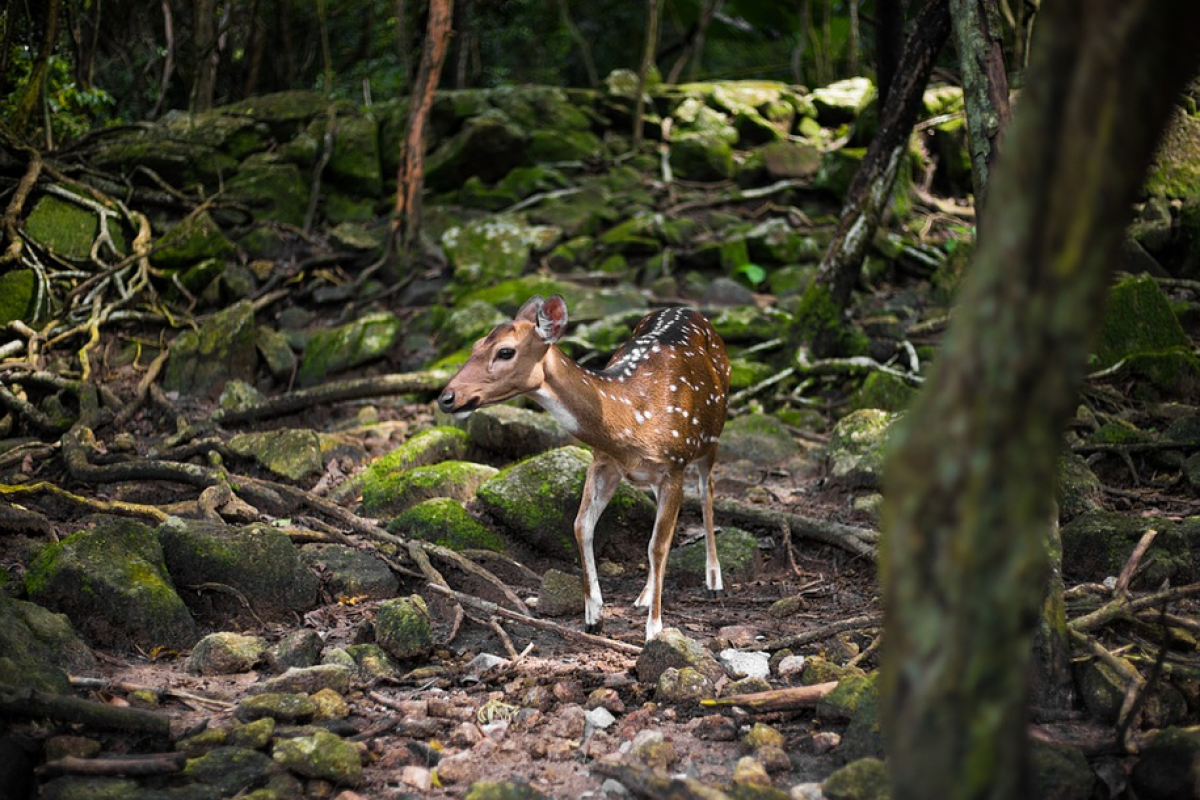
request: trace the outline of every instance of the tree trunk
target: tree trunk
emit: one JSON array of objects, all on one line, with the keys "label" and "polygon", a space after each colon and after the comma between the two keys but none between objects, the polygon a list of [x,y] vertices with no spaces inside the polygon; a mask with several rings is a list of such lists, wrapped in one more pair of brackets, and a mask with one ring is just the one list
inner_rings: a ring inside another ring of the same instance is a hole
[{"label": "tree trunk", "polygon": [[938,54],[949,35],[950,21],[946,0],[927,0],[914,21],[912,34],[906,43],[894,84],[890,87],[887,102],[880,114],[880,125],[848,189],[837,228],[819,267],[817,278],[806,293],[804,314],[818,304],[823,310],[820,326],[800,320],[800,333],[818,356],[844,355],[844,336],[835,317],[841,316],[848,306],[869,245],[890,198],[893,185],[907,148],[909,138],[921,106],[923,94]]},{"label": "tree trunk", "polygon": [[646,86],[650,76],[650,72],[654,65],[657,46],[660,9],[658,0],[647,0],[647,29],[644,52],[638,75],[637,96],[635,100],[632,139],[633,148],[635,153],[643,140],[644,126],[644,102]]},{"label": "tree trunk", "polygon": [[393,238],[403,259],[410,258],[418,240],[420,221],[420,198],[424,181],[424,148],[425,132],[435,92],[438,85],[452,30],[453,0],[429,0],[427,33],[422,57],[417,77],[413,85],[405,137],[402,146],[397,184],[397,202],[392,224]]},{"label": "tree trunk", "polygon": [[1007,125],[1010,114],[1008,83],[1002,44],[1003,32],[995,0],[950,0],[951,14],[962,77],[972,178],[977,216],[984,206],[989,170],[998,148],[998,139]]},{"label": "tree trunk", "polygon": [[600,85],[600,79],[592,56],[590,44],[578,28],[570,14],[567,0],[557,0],[560,17],[578,51],[588,77],[588,84],[591,89]]},{"label": "tree trunk", "polygon": [[12,130],[19,136],[23,136],[41,105],[49,67],[49,59],[53,52],[57,37],[57,28],[59,12],[59,0],[47,0],[42,41],[35,59],[28,82],[12,117]]},{"label": "tree trunk", "polygon": [[904,41],[904,19],[906,2],[894,1],[875,4],[877,20],[875,46],[876,78],[880,108],[885,106],[894,77],[898,68]]},{"label": "tree trunk", "polygon": [[1074,404],[1130,207],[1179,88],[1194,74],[1198,54],[1189,37],[1200,25],[1200,5],[1191,0],[1062,0],[1047,7],[1032,57],[1031,72],[991,183],[984,227],[1005,232],[982,240],[934,372],[896,437],[885,480],[887,502],[881,564],[887,637],[880,688],[894,798],[1019,798],[1026,794],[1025,727],[1031,644],[1046,586],[1046,522],[1052,513],[1055,466],[1063,425]]},{"label": "tree trunk", "polygon": [[193,9],[193,51],[195,55],[195,63],[190,65],[194,77],[191,96],[191,111],[202,112],[212,108],[215,89],[218,52],[217,43],[217,25],[216,6],[214,0],[196,0]]}]

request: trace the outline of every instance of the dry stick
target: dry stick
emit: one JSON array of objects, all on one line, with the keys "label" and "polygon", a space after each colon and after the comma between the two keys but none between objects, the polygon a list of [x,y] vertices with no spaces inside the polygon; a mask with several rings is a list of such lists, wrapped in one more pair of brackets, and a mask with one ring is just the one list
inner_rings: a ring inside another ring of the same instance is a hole
[{"label": "dry stick", "polygon": [[519,612],[528,616],[531,612],[526,605],[507,585],[491,572],[450,549],[433,543],[421,542],[420,546],[430,554],[451,562],[462,570],[483,580],[490,584],[500,592]]},{"label": "dry stick", "polygon": [[118,430],[123,429],[144,402],[149,392],[150,385],[156,381],[164,366],[170,354],[169,349],[163,349],[151,363],[140,380],[134,397],[119,410],[111,424],[113,428]]},{"label": "dry stick", "polygon": [[429,584],[429,588],[457,599],[461,602],[486,614],[498,616],[532,627],[553,632],[564,638],[608,648],[632,655],[638,655],[643,651],[640,646],[621,641],[576,630],[547,620],[531,617],[502,607],[494,603],[463,593],[446,589],[435,584]]},{"label": "dry stick", "polygon": [[1119,575],[1114,591],[1114,596],[1121,596],[1126,593],[1133,576],[1143,557],[1157,536],[1159,531],[1152,529],[1148,529],[1139,540]]},{"label": "dry stick", "polygon": [[125,730],[145,733],[157,736],[170,737],[170,718],[163,714],[141,709],[116,707],[85,699],[55,694],[35,689],[0,686],[0,716],[46,717],[93,727]]},{"label": "dry stick", "polygon": [[840,632],[880,627],[882,623],[882,615],[862,615],[830,624],[814,630],[769,641],[762,645],[763,649],[773,651],[781,650],[824,640]]},{"label": "dry stick", "polygon": [[186,763],[188,754],[181,752],[128,755],[117,758],[87,758],[67,756],[46,763],[38,767],[35,771],[38,776],[45,779],[66,775],[109,776],[132,776],[141,777],[173,774],[181,771]]},{"label": "dry stick", "polygon": [[5,485],[0,483],[0,496],[11,495],[46,493],[71,502],[96,512],[148,518],[156,522],[164,522],[171,515],[154,506],[120,501],[109,501],[77,495],[49,482],[42,481],[31,484]]},{"label": "dry stick", "polygon": [[494,616],[490,616],[487,621],[489,626],[499,639],[509,657],[512,661],[516,661],[520,656],[507,633],[503,628],[498,619]]},{"label": "dry stick", "polygon": [[[835,546],[855,554],[875,560],[876,554],[875,543],[880,535],[876,531],[824,520],[818,520],[784,512],[767,509],[728,499],[715,499],[714,508],[717,513],[733,519],[733,521],[769,529],[781,529],[785,523],[794,536]],[[695,498],[684,500],[685,508],[694,513],[700,512],[700,502]]]},{"label": "dry stick", "polygon": [[69,676],[71,687],[93,691],[150,692],[160,699],[174,699],[222,709],[232,708],[235,703],[201,695],[179,689],[157,687],[125,681],[120,681],[84,676]]},{"label": "dry stick", "polygon": [[1068,622],[1068,628],[1075,632],[1083,632],[1105,624],[1124,615],[1166,602],[1200,594],[1200,583],[1195,583],[1166,590],[1134,599],[1123,597],[1116,598],[1090,613]]},{"label": "dry stick", "polygon": [[441,388],[451,376],[448,371],[434,371],[395,374],[331,383],[270,398],[259,404],[228,412],[217,411],[214,415],[214,420],[225,425],[233,425],[280,416],[320,405],[374,397],[433,391]]},{"label": "dry stick", "polygon": [[832,681],[812,685],[786,688],[701,700],[701,705],[708,707],[719,707],[740,706],[759,712],[782,711],[811,707],[837,687],[839,681]]},{"label": "dry stick", "polygon": [[[446,590],[452,591],[445,579],[437,569],[433,567],[428,556],[419,543],[414,541],[409,543],[408,552],[410,556],[424,574],[428,581]],[[451,600],[454,607],[454,619],[449,632],[442,644],[449,645],[455,638],[462,624],[465,614],[461,604],[451,596]]]}]

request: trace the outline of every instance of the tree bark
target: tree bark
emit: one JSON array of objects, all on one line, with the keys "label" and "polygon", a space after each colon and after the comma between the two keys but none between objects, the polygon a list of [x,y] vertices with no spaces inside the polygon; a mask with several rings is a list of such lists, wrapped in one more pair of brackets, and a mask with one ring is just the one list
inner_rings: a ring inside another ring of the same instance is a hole
[{"label": "tree bark", "polygon": [[632,142],[635,153],[643,140],[644,124],[644,104],[646,86],[650,76],[650,72],[654,65],[657,46],[660,9],[658,0],[647,0],[647,29],[644,52],[638,75],[637,94],[635,101],[633,120]]},{"label": "tree bark", "polygon": [[1053,485],[1062,429],[1077,394],[1130,207],[1179,88],[1194,74],[1198,54],[1188,36],[1200,26],[1200,5],[1191,0],[1058,0],[1042,19],[1025,90],[991,183],[985,226],[1005,233],[983,239],[943,346],[941,360],[896,437],[885,480],[885,532],[881,553],[887,638],[880,689],[894,798],[1016,798],[1026,796],[1025,729],[1031,643],[1046,585],[1046,528],[1053,509]]},{"label": "tree bark", "polygon": [[420,198],[424,181],[424,139],[430,111],[445,59],[452,30],[453,0],[430,0],[427,33],[422,57],[417,77],[413,85],[405,138],[402,146],[397,186],[397,202],[392,224],[393,241],[397,241],[401,258],[409,258],[417,243],[420,225]]},{"label": "tree bark", "polygon": [[[912,33],[906,43],[894,83],[889,89],[887,101],[880,114],[880,125],[849,187],[837,228],[819,267],[816,280],[806,293],[806,309],[817,302],[824,310],[819,327],[824,328],[831,315],[842,315],[848,306],[869,245],[886,207],[921,105],[924,90],[938,55],[949,35],[950,21],[946,0],[927,0],[914,21]],[[809,341],[815,355],[821,357],[845,354],[842,333],[820,330],[801,320],[801,336]]]},{"label": "tree bark", "polygon": [[998,141],[1011,115],[1002,39],[1003,33],[995,0],[949,0],[963,86],[968,136],[968,143],[977,218],[984,205],[989,171],[998,148]]},{"label": "tree bark", "polygon": [[218,57],[216,4],[213,0],[196,0],[193,9],[193,49],[196,59],[195,63],[191,65],[194,78],[192,87],[191,108],[192,112],[201,112],[211,109],[215,90],[217,61]]},{"label": "tree bark", "polygon": [[49,60],[57,40],[57,29],[59,10],[59,0],[47,0],[42,40],[24,91],[16,108],[13,113],[12,130],[19,136],[24,135],[42,102],[49,66]]}]

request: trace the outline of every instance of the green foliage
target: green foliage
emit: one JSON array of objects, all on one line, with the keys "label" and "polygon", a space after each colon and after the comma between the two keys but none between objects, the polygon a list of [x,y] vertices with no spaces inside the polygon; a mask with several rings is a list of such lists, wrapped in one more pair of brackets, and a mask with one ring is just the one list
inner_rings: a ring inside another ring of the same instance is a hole
[{"label": "green foliage", "polygon": [[[66,57],[52,55],[48,62],[45,88],[47,116],[50,122],[54,141],[61,142],[77,137],[97,125],[110,121],[115,110],[115,99],[107,90],[97,87],[85,88],[76,83],[71,61]],[[10,121],[26,90],[33,71],[34,50],[24,46],[14,46],[9,52],[9,72],[5,82],[13,89],[0,100],[0,117]],[[39,112],[32,124],[40,127],[44,118]]]}]

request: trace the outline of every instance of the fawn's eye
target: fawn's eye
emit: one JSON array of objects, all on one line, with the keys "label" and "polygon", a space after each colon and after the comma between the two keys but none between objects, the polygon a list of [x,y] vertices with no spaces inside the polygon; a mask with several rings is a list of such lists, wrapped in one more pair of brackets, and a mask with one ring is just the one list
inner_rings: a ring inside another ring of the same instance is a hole
[{"label": "fawn's eye", "polygon": [[515,357],[516,353],[515,349],[510,347],[503,347],[498,350],[495,357],[499,360],[509,360]]}]

